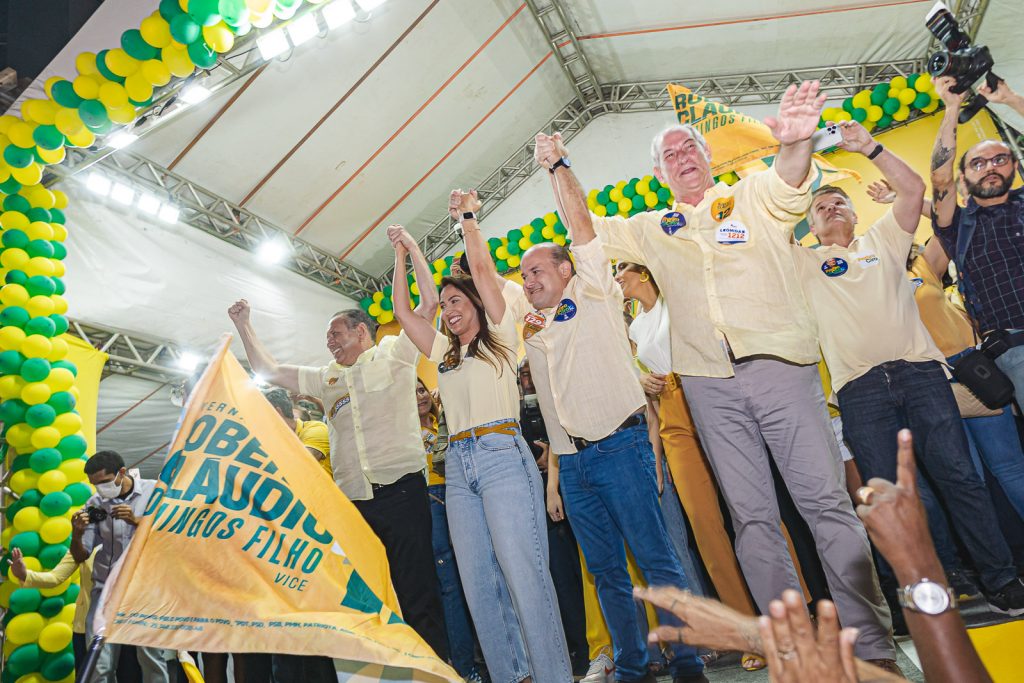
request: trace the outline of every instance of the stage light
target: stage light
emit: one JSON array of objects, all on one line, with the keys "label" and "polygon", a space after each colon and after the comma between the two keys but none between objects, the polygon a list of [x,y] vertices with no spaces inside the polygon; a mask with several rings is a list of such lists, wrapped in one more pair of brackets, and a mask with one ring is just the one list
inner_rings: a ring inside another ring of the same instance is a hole
[{"label": "stage light", "polygon": [[166,204],[159,209],[158,218],[162,221],[173,224],[177,222],[179,218],[180,212],[178,208],[170,204]]},{"label": "stage light", "polygon": [[320,11],[329,29],[334,29],[348,23],[355,18],[356,14],[351,4],[350,0],[337,0],[327,5]]},{"label": "stage light", "polygon": [[317,36],[319,32],[319,26],[315,14],[308,13],[287,25],[287,29],[288,36],[294,46],[298,46]]},{"label": "stage light", "polygon": [[152,215],[156,215],[159,213],[161,206],[161,201],[151,194],[144,193],[139,197],[137,205],[142,212]]},{"label": "stage light", "polygon": [[186,103],[191,105],[200,103],[211,96],[211,91],[203,86],[196,83],[191,83],[183,88],[180,94],[181,99]]},{"label": "stage light", "polygon": [[177,359],[176,364],[182,369],[191,373],[197,368],[200,362],[200,359],[197,355],[190,352],[183,352]]},{"label": "stage light", "polygon": [[122,130],[112,135],[108,141],[108,145],[116,149],[122,149],[130,145],[140,137],[136,134]]},{"label": "stage light", "polygon": [[257,252],[257,256],[263,263],[270,264],[275,264],[284,259],[288,252],[287,247],[280,241],[276,239],[270,239],[261,244]]},{"label": "stage light", "polygon": [[116,181],[110,193],[111,198],[121,204],[125,205],[129,205],[133,202],[135,195],[135,191],[129,186]]},{"label": "stage light", "polygon": [[260,36],[257,40],[257,46],[263,59],[268,61],[287,51],[290,47],[287,37],[282,29],[277,29]]}]

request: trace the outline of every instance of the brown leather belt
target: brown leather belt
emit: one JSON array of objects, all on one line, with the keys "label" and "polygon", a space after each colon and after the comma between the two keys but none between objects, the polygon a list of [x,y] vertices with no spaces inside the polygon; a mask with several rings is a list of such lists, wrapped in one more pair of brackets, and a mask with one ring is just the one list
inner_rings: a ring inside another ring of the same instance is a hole
[{"label": "brown leather belt", "polygon": [[646,423],[646,409],[641,409],[628,417],[614,430],[602,438],[593,441],[569,435],[569,439],[578,452],[583,450],[626,429]]},{"label": "brown leather belt", "polygon": [[518,421],[514,420],[510,420],[504,422],[475,428],[461,432],[449,437],[449,443],[452,443],[473,437],[480,437],[489,434],[495,433],[513,436],[517,434],[520,429]]}]

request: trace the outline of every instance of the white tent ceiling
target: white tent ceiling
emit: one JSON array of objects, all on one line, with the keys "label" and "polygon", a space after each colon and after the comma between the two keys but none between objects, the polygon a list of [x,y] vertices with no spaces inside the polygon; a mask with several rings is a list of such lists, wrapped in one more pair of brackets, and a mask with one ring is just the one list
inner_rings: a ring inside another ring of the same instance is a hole
[{"label": "white tent ceiling", "polygon": [[[443,215],[448,189],[476,185],[573,98],[574,92],[525,2],[514,0],[389,0],[365,23],[356,22],[306,44],[147,135],[131,149],[373,274],[385,272],[392,256],[382,232],[388,223],[401,222],[420,236]],[[196,349],[206,348],[229,326],[223,311],[237,297],[248,296],[261,312],[255,321],[277,355],[292,362],[322,361],[322,323],[329,313],[352,302],[293,273],[257,266],[252,255],[185,226],[168,227],[87,198],[74,181],[63,184],[73,194],[68,284],[73,316],[168,339]],[[704,76],[898,60],[923,56],[929,40],[922,21],[934,0],[746,0],[735,2],[561,0],[581,46],[601,83],[672,79],[684,82]],[[72,75],[75,54],[111,46],[123,30],[137,26],[152,0],[108,0],[43,75]],[[991,45],[1001,74],[1024,92],[1024,48],[1016,33],[1024,18],[1020,0],[991,0],[979,37]],[[100,443],[142,457],[165,441],[176,410],[160,392],[146,402],[164,407],[158,416],[141,405],[101,433]],[[658,119],[649,117],[634,131],[623,114],[605,139],[608,181],[647,171],[615,168],[623,150],[644,144]],[[154,389],[152,382],[113,377],[102,384],[100,427]],[[536,183],[528,183],[507,205],[524,207],[524,214],[504,225],[484,222],[495,235],[550,209],[547,195],[534,198]]]}]

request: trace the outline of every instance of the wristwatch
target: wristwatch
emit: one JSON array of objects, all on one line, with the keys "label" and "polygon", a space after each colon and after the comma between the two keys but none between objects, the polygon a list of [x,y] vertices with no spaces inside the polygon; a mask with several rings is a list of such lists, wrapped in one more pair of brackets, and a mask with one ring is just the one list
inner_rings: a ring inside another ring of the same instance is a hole
[{"label": "wristwatch", "polygon": [[923,578],[917,582],[897,590],[899,603],[903,608],[926,615],[938,615],[956,608],[958,603],[956,592],[951,588],[932,581],[927,578]]},{"label": "wristwatch", "polygon": [[572,166],[568,158],[564,157],[560,157],[549,169],[550,173],[554,174],[557,168],[562,167],[569,169]]},{"label": "wristwatch", "polygon": [[477,216],[476,216],[475,212],[464,212],[462,214],[461,221],[472,220],[477,220]]}]

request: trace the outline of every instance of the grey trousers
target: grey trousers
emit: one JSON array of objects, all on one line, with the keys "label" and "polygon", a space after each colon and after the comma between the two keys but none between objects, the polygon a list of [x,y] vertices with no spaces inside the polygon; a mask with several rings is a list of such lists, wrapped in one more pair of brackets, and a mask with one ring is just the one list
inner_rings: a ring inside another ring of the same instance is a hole
[{"label": "grey trousers", "polygon": [[682,377],[682,385],[701,441],[731,513],[736,539],[736,553],[753,597],[762,613],[786,589],[802,590],[780,527],[781,521],[770,469],[768,448],[797,507],[812,533],[842,625],[861,630],[855,650],[860,659],[895,658],[895,651],[891,633],[891,616],[883,599],[873,565],[868,538],[845,489],[843,470],[816,365],[796,366],[769,358],[735,364],[733,378]]},{"label": "grey trousers", "polygon": [[[137,657],[142,674],[143,683],[169,683],[169,672],[163,649],[147,647],[136,647]],[[116,670],[120,652],[120,644],[104,643],[89,683],[116,683]],[[87,647],[91,646],[93,635],[92,627],[96,609],[100,602],[103,585],[93,585],[86,625],[86,643]]]}]

